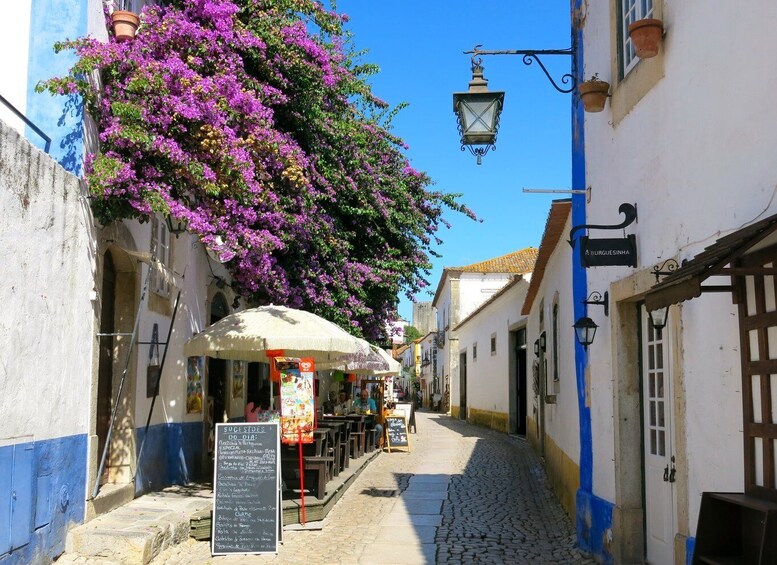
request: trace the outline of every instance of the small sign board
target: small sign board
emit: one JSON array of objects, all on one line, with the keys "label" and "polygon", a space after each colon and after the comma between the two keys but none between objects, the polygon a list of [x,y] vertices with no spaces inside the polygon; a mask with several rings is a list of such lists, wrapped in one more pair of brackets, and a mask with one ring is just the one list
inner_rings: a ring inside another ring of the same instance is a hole
[{"label": "small sign board", "polygon": [[394,413],[403,413],[406,419],[408,426],[408,430],[416,434],[416,424],[415,411],[412,403],[396,403]]},{"label": "small sign board", "polygon": [[405,448],[410,449],[407,426],[407,422],[404,415],[387,415],[385,420],[386,426],[387,447],[389,454],[393,449],[400,448]]},{"label": "small sign board", "polygon": [[624,266],[637,267],[637,256],[636,237],[633,233],[623,238],[608,238],[592,239],[586,236],[580,237],[581,264],[586,268],[600,266]]},{"label": "small sign board", "polygon": [[282,526],[280,476],[280,436],[278,422],[247,423],[216,423],[215,444],[214,507],[212,521],[211,550],[213,555],[237,554],[258,554],[277,553],[279,536]]}]

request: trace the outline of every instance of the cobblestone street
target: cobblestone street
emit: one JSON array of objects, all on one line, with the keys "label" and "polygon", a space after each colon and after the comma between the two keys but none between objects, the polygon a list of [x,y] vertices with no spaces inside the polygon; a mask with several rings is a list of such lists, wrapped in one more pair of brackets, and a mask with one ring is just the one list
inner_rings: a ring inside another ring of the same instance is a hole
[{"label": "cobblestone street", "polygon": [[408,564],[415,563],[563,564],[594,563],[576,548],[573,525],[549,489],[538,457],[524,440],[469,425],[442,415],[422,412],[418,414],[418,433],[410,435],[411,450],[382,454],[367,467],[317,529],[285,532],[278,556],[211,556],[209,543],[192,540],[161,553],[152,565],[276,563]]}]

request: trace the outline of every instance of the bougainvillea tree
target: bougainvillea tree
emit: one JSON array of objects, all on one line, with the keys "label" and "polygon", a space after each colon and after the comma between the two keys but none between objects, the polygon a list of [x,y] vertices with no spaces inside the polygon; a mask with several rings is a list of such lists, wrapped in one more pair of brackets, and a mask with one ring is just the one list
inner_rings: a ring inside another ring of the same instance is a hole
[{"label": "bougainvillea tree", "polygon": [[392,111],[372,93],[366,81],[376,68],[358,63],[346,43],[343,27],[347,17],[309,0],[174,0],[161,7],[145,7],[136,39],[125,42],[85,38],[60,44],[57,49],[74,49],[80,58],[67,77],[53,78],[40,86],[56,94],[80,94],[100,133],[100,151],[87,157],[86,174],[96,217],[104,224],[129,217],[144,220],[157,213],[188,221],[188,229],[219,255],[230,272],[240,293],[258,303],[273,303],[308,309],[368,338],[383,335],[386,322],[394,316],[399,291],[412,294],[428,284],[429,258],[446,208],[473,216],[453,195],[431,190],[430,178],[410,167],[403,142],[390,132],[386,122]]}]

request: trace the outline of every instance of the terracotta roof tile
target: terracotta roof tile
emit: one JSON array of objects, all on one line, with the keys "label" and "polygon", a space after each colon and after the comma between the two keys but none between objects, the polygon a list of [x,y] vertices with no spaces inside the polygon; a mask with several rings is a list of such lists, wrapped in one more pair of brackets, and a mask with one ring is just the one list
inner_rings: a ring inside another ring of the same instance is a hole
[{"label": "terracotta roof tile", "polygon": [[464,272],[498,273],[524,274],[532,271],[538,254],[538,249],[533,247],[527,248],[504,255],[462,267],[453,267],[449,270],[456,270]]}]

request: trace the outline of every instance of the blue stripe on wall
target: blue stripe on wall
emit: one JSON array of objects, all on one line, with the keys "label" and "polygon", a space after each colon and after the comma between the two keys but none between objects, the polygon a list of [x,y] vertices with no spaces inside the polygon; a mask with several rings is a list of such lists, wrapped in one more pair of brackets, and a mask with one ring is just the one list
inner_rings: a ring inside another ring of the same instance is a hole
[{"label": "blue stripe on wall", "polygon": [[[612,563],[613,559],[609,549],[611,533],[613,504],[593,495],[593,454],[591,412],[587,402],[586,369],[588,365],[588,352],[577,342],[575,348],[575,361],[579,415],[580,453],[580,486],[577,493],[576,508],[576,525],[578,545],[585,551],[592,553],[602,563]],[[572,106],[572,187],[579,190],[586,189],[584,114],[582,105],[575,96]],[[581,263],[578,243],[573,254],[573,300],[575,321],[586,314],[585,306],[582,302],[588,295],[586,272]],[[576,48],[576,77],[581,81],[584,65],[583,30],[579,25],[577,15],[586,12],[582,0],[571,0],[573,44]],[[586,224],[586,206],[585,195],[576,194],[572,196],[572,226]]]},{"label": "blue stripe on wall", "polygon": [[83,521],[85,510],[85,490],[87,466],[87,435],[79,435],[49,440],[16,444],[0,448],[0,468],[7,471],[0,476],[0,499],[12,501],[10,505],[2,506],[3,513],[0,517],[0,561],[3,565],[45,562],[47,557],[52,559],[64,552],[67,530]]},{"label": "blue stripe on wall", "polygon": [[692,565],[695,547],[695,537],[690,537],[686,539],[686,565]]},{"label": "blue stripe on wall", "polygon": [[[88,0],[32,0],[27,85],[27,104],[25,115],[52,139],[50,153],[65,169],[80,177],[83,161],[83,104],[79,97],[52,96],[47,93],[36,93],[34,89],[38,82],[56,76],[63,76],[77,60],[72,50],[54,54],[54,42],[85,36],[87,32],[87,10]],[[43,150],[45,143],[29,126],[26,131],[26,138]]]}]

